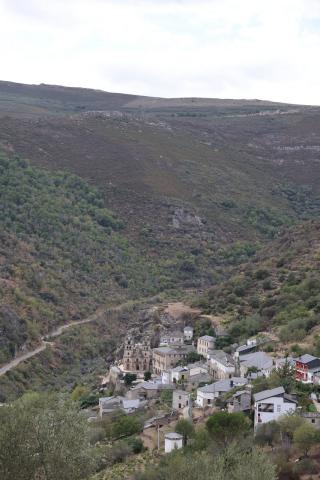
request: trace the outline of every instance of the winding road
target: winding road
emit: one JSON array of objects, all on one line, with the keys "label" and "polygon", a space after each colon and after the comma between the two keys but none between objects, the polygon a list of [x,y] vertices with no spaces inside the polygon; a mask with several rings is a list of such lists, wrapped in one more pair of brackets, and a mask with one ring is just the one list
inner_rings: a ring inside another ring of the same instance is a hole
[{"label": "winding road", "polygon": [[[44,339],[47,339],[57,337],[61,335],[64,331],[72,327],[95,321],[104,310],[100,308],[93,314],[87,318],[77,321],[73,321],[59,327],[50,333],[45,336],[41,338],[41,344],[33,350],[20,355],[1,367],[0,368],[0,376],[2,376],[20,364],[20,363],[33,357],[46,349],[48,345],[52,345],[52,343]],[[122,305],[114,308],[119,309]]]}]

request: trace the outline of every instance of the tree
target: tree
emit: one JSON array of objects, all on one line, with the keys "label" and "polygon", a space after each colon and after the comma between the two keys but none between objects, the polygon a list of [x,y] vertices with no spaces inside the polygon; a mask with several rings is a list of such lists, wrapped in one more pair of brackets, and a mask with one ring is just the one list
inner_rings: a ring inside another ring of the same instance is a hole
[{"label": "tree", "polygon": [[207,453],[192,452],[188,452],[188,455],[184,455],[180,452],[174,452],[169,456],[157,467],[153,467],[145,472],[136,476],[136,480],[164,480],[168,479],[183,480],[268,480],[276,480],[276,469],[270,460],[270,458],[257,448],[244,449],[234,445],[230,445],[221,455],[211,455]]},{"label": "tree", "polygon": [[237,413],[217,412],[210,416],[206,423],[206,426],[211,437],[218,443],[225,447],[234,440],[241,435],[245,435],[248,433],[250,426],[248,419],[241,412]]},{"label": "tree", "polygon": [[150,371],[146,371],[144,374],[144,379],[145,381],[149,381],[151,379],[151,375],[152,376]]},{"label": "tree", "polygon": [[193,424],[189,421],[185,419],[182,419],[177,422],[175,429],[175,431],[183,436],[183,443],[185,447],[187,444],[188,439],[192,436],[194,432],[194,428]]},{"label": "tree", "polygon": [[270,376],[269,380],[270,388],[274,388],[278,386],[283,386],[286,392],[289,393],[292,391],[295,384],[295,368],[289,363],[287,359],[286,359],[285,363],[281,366],[273,371]]},{"label": "tree", "polygon": [[130,373],[126,373],[124,377],[124,381],[126,386],[131,386],[134,380],[135,381],[137,379],[137,375],[135,374]]},{"label": "tree", "polygon": [[266,444],[271,447],[273,448],[275,444],[279,441],[280,437],[280,427],[279,423],[275,421],[271,421],[260,425],[256,432],[255,437],[255,442],[260,445],[262,445]]},{"label": "tree", "polygon": [[89,440],[89,426],[87,420],[78,410],[75,404],[71,402],[65,402],[61,397],[49,395],[28,394],[9,406],[0,409],[0,479],[5,480],[32,480],[37,478],[47,480],[76,480],[81,479],[90,474],[94,467],[94,457]]},{"label": "tree", "polygon": [[303,452],[304,456],[307,457],[310,449],[312,446],[319,442],[319,434],[317,430],[312,425],[308,423],[304,423],[297,428],[294,432],[293,437],[293,441],[296,447]]},{"label": "tree", "polygon": [[196,352],[189,352],[184,359],[181,360],[176,364],[181,365],[188,365],[189,363],[193,363],[197,362],[202,359],[204,357]]},{"label": "tree", "polygon": [[295,430],[305,423],[305,420],[301,417],[295,414],[288,414],[283,416],[279,419],[279,422],[280,428],[282,435],[286,436],[289,439],[290,443],[293,439],[294,434]]},{"label": "tree", "polygon": [[126,436],[130,436],[134,434],[139,433],[142,431],[143,426],[142,422],[139,417],[135,416],[128,416],[124,415],[117,419],[112,426],[112,436],[115,438]]},{"label": "tree", "polygon": [[90,391],[88,387],[80,385],[79,385],[75,387],[71,394],[71,399],[74,401],[79,401],[82,397],[86,397],[89,395]]}]

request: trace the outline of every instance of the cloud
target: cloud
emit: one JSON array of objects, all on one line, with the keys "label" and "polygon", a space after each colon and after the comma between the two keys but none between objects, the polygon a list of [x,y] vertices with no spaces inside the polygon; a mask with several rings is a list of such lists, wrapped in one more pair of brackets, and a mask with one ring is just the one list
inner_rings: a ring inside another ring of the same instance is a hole
[{"label": "cloud", "polygon": [[320,104],[320,66],[317,57],[320,47],[320,2],[316,0],[100,0],[56,0],[52,2],[37,0],[0,0],[0,53],[1,57],[0,78],[29,83],[52,83],[158,96],[192,96],[234,98],[258,98],[303,103]]}]

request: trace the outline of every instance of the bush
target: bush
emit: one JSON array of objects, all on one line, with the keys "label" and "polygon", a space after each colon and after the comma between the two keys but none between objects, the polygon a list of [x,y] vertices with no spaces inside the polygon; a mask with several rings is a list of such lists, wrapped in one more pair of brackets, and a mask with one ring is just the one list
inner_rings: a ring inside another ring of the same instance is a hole
[{"label": "bush", "polygon": [[134,437],[127,440],[127,443],[131,449],[134,454],[136,454],[141,453],[144,449],[143,441],[138,437]]},{"label": "bush", "polygon": [[123,436],[128,436],[136,434],[141,432],[143,428],[143,424],[140,418],[136,416],[124,416],[119,419],[112,425],[112,436],[115,438],[119,438]]}]

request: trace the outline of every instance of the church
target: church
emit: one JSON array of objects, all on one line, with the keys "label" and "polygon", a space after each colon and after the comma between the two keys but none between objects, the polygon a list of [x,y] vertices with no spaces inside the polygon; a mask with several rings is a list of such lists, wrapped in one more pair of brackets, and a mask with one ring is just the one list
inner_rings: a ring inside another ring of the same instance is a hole
[{"label": "church", "polygon": [[130,372],[134,373],[141,372],[152,371],[152,352],[149,338],[145,338],[141,343],[135,343],[131,336],[127,336],[124,346],[123,365],[123,370],[126,372]]}]

